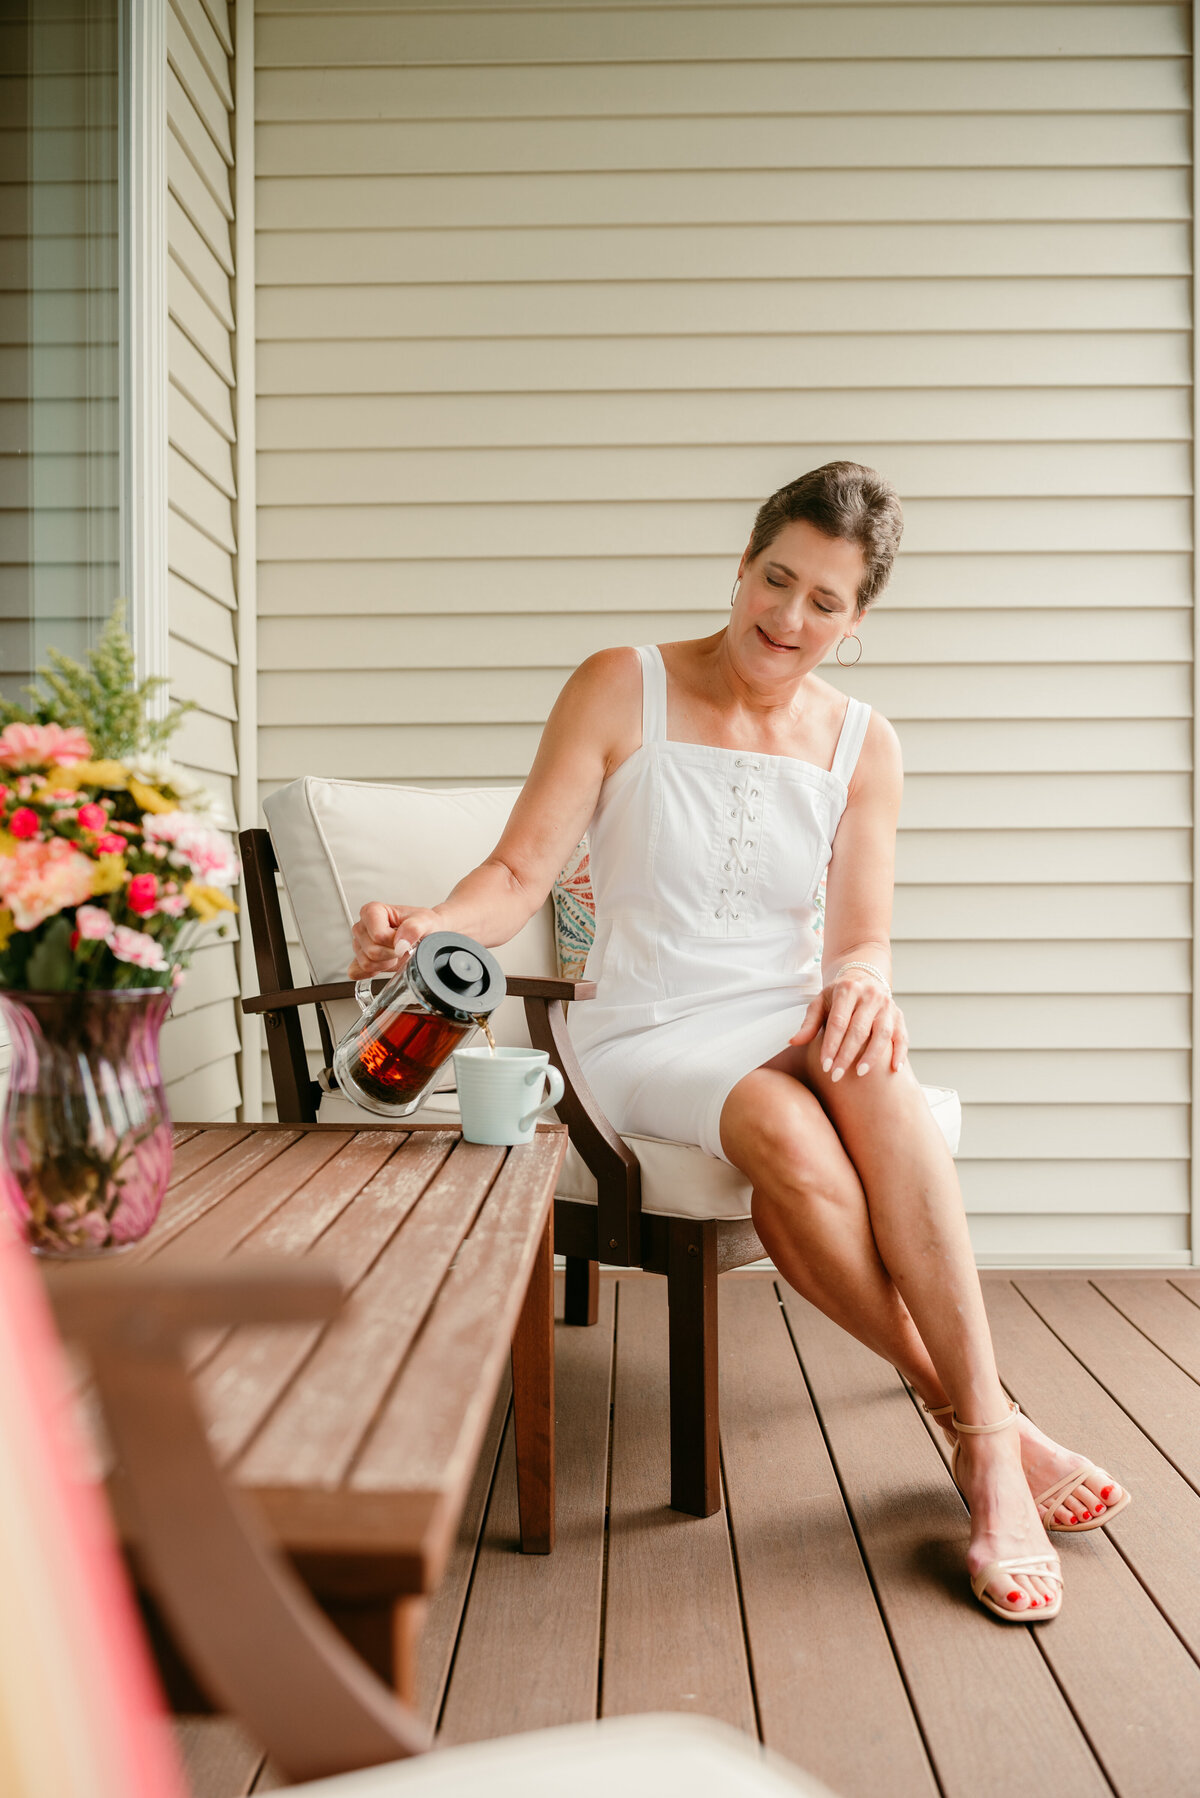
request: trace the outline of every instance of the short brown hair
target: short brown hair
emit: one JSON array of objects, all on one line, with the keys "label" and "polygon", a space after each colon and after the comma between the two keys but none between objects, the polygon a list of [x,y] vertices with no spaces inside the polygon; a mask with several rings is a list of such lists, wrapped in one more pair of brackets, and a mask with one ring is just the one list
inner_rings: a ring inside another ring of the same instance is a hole
[{"label": "short brown hair", "polygon": [[747,560],[752,561],[772,543],[789,523],[805,520],[826,535],[856,543],[864,552],[866,567],[856,598],[860,616],[887,584],[903,530],[903,515],[899,498],[892,484],[874,469],[849,461],[834,461],[809,472],[774,492],[758,510],[747,550]]}]

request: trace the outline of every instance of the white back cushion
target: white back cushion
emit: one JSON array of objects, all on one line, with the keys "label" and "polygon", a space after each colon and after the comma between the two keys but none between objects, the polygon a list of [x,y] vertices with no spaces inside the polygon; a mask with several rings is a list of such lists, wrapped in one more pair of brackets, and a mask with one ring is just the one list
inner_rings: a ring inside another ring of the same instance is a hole
[{"label": "white back cushion", "polygon": [[[521,787],[430,789],[309,777],[290,783],[263,802],[270,834],[313,981],[318,984],[344,980],[352,955],[351,929],[365,903],[375,900],[404,905],[434,906],[444,900],[463,876],[486,859],[498,842]],[[552,901],[548,901],[514,938],[492,949],[506,974],[557,978]],[[529,1046],[522,1000],[509,997],[498,1010],[492,1025],[498,1043]],[[345,1000],[326,1007],[335,1041],[359,1016],[354,1000]]]}]

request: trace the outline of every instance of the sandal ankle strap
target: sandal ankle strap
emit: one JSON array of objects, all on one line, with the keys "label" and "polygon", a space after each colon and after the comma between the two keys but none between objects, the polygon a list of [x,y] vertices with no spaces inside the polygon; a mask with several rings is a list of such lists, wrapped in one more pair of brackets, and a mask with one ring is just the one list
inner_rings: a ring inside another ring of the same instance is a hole
[{"label": "sandal ankle strap", "polygon": [[993,1433],[1003,1429],[1014,1423],[1019,1412],[1020,1408],[1016,1401],[1009,1401],[1010,1405],[1009,1415],[997,1422],[987,1423],[977,1425],[964,1423],[955,1415],[951,1416],[953,1425],[957,1432],[974,1434]]},{"label": "sandal ankle strap", "polygon": [[922,1408],[928,1415],[936,1418],[953,1412],[953,1402],[934,1407],[931,1407],[921,1400]]}]

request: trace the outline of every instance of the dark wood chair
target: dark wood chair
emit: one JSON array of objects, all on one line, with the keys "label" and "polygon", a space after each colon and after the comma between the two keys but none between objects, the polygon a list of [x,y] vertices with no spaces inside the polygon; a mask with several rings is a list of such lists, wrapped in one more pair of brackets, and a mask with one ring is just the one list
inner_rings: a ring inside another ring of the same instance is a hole
[{"label": "dark wood chair", "polygon": [[[508,992],[523,1000],[530,1039],[562,1073],[566,1089],[557,1111],[597,1186],[597,1204],[560,1197],[555,1200],[555,1250],[566,1258],[566,1323],[584,1325],[596,1322],[599,1262],[665,1275],[668,1283],[670,1395],[670,1503],[674,1509],[707,1517],[720,1507],[717,1292],[717,1275],[760,1259],[764,1253],[749,1218],[705,1219],[643,1212],[639,1160],[600,1109],[585,1080],[566,1027],[564,1002],[584,1002],[595,996],[594,982],[508,977]],[[315,1122],[325,1089],[309,1072],[299,1007],[314,1004],[327,1068],[334,1051],[321,1003],[352,996],[350,981],[297,987],[294,982],[276,881],[278,868],[269,832],[256,828],[240,833],[245,902],[251,928],[260,993],[242,1000],[244,1010],[263,1015],[278,1116],[284,1122]]]}]

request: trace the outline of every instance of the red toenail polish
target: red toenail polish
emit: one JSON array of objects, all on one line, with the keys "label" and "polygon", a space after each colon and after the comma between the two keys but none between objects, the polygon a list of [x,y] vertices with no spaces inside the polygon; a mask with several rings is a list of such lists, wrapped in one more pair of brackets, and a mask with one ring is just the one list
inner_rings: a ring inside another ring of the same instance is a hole
[{"label": "red toenail polish", "polygon": [[1010,1602],[1018,1602],[1022,1594],[1018,1591],[1012,1591],[1007,1594],[1007,1600]]},{"label": "red toenail polish", "polygon": [[1103,1503],[1098,1503],[1095,1507],[1095,1514],[1098,1515],[1105,1511],[1107,1507]]},{"label": "red toenail polish", "polygon": [[1085,1509],[1083,1513],[1083,1519],[1090,1519],[1092,1514],[1091,1511]]},{"label": "red toenail polish", "polygon": [[1101,1497],[1106,1500],[1110,1497],[1114,1489],[1111,1485],[1102,1489]]}]

